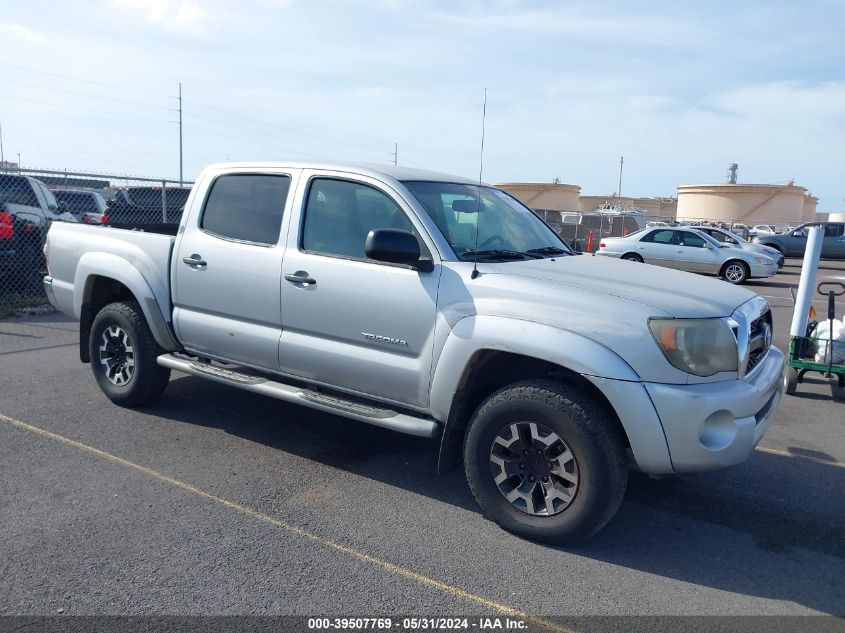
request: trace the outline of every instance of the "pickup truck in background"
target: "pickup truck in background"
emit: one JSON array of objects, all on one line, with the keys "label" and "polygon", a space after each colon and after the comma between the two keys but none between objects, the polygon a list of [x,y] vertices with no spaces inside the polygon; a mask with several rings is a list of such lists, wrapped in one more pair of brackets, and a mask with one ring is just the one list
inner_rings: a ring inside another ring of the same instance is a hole
[{"label": "pickup truck in background", "polygon": [[116,228],[134,228],[175,235],[182,215],[185,204],[191,191],[190,187],[179,187],[173,186],[159,187],[138,186],[119,189],[113,198],[108,201],[103,223]]},{"label": "pickup truck in background", "polygon": [[43,245],[49,228],[54,221],[76,222],[75,218],[61,207],[59,203],[43,182],[32,177],[18,174],[2,173],[0,177],[0,274],[4,279],[0,291],[7,286],[13,290],[27,292],[40,291],[44,267]]},{"label": "pickup truck in background", "polygon": [[744,462],[764,434],[784,390],[784,355],[771,344],[772,314],[766,301],[749,290],[678,271],[574,254],[533,212],[503,191],[462,178],[415,169],[317,163],[252,163],[221,164],[207,168],[193,187],[176,235],[80,225],[54,225],[48,236],[46,290],[54,307],[80,320],[79,354],[108,398],[121,406],[139,406],[164,393],[172,370],[405,433],[440,439],[440,472],[462,462],[473,493],[485,513],[505,529],[532,539],[562,544],[587,538],[608,522],[622,501],[630,467],[652,474],[699,472]]},{"label": "pickup truck in background", "polygon": [[821,226],[824,232],[822,243],[821,257],[827,259],[845,259],[845,223],[839,222],[810,222],[799,226],[794,229],[783,234],[758,235],[753,242],[777,250],[786,257],[803,257],[805,251],[810,227]]}]

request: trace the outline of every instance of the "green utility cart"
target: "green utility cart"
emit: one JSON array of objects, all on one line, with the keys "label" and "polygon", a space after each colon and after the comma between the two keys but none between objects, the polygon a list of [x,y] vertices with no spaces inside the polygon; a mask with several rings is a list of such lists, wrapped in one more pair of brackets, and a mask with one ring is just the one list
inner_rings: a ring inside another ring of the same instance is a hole
[{"label": "green utility cart", "polygon": [[845,401],[845,363],[833,363],[834,353],[834,344],[845,345],[845,342],[833,340],[833,321],[835,317],[835,297],[845,295],[845,284],[838,282],[823,282],[818,285],[817,290],[820,295],[828,297],[828,306],[827,317],[830,325],[826,356],[830,358],[827,363],[815,362],[814,357],[818,340],[810,336],[814,324],[808,328],[807,336],[791,336],[789,350],[786,389],[786,394],[794,394],[797,389],[797,385],[802,382],[805,374],[812,371],[822,373],[829,380],[834,400]]}]

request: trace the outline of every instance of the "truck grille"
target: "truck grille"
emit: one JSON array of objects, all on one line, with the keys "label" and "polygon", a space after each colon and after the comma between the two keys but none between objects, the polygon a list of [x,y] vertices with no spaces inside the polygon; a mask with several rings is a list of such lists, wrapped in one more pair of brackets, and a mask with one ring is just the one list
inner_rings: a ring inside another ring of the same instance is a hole
[{"label": "truck grille", "polygon": [[750,323],[749,334],[749,353],[746,373],[750,373],[765,357],[771,345],[772,337],[772,318],[770,309],[767,307],[762,314]]}]

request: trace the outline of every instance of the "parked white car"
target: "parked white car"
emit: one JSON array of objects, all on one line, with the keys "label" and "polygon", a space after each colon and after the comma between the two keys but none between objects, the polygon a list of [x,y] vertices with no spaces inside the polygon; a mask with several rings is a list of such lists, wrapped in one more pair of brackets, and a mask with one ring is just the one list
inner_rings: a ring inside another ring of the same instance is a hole
[{"label": "parked white car", "polygon": [[773,235],[778,233],[775,227],[771,225],[755,225],[749,232],[750,236],[753,237],[765,235]]},{"label": "parked white car", "polygon": [[778,268],[782,268],[784,264],[784,255],[776,249],[762,244],[753,243],[746,240],[728,230],[714,227],[696,226],[694,228],[710,236],[718,242],[734,247],[763,254],[775,260],[778,264]]},{"label": "parked white car", "polygon": [[596,255],[618,258],[635,262],[641,262],[692,272],[717,275],[734,284],[743,284],[748,278],[772,276],[777,273],[778,263],[766,255],[720,243],[700,231],[685,227],[666,227],[664,228],[646,229],[622,238],[602,238]]}]

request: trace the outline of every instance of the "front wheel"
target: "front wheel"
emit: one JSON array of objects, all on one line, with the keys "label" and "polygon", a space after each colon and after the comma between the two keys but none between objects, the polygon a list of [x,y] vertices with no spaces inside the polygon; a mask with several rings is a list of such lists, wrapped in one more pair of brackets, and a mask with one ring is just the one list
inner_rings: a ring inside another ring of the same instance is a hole
[{"label": "front wheel", "polygon": [[749,278],[749,270],[747,265],[743,262],[734,260],[726,263],[722,268],[721,275],[725,280],[732,284],[737,285],[744,283]]},{"label": "front wheel", "polygon": [[797,391],[797,387],[799,378],[799,373],[794,367],[790,366],[787,369],[785,380],[785,393],[789,395],[793,395]]},{"label": "front wheel", "polygon": [[159,366],[155,360],[163,351],[156,342],[147,324],[139,305],[133,301],[110,303],[98,313],[93,322],[89,340],[89,348],[91,367],[98,384],[107,397],[118,405],[129,407],[139,406],[157,399],[166,388],[170,377],[170,369]]},{"label": "front wheel", "polygon": [[623,498],[627,481],[627,468],[623,442],[617,427],[606,411],[587,395],[569,385],[551,380],[533,380],[513,384],[491,395],[477,410],[467,432],[464,454],[466,472],[470,487],[484,513],[503,528],[526,538],[557,544],[573,543],[587,538],[602,528],[616,512]]}]

